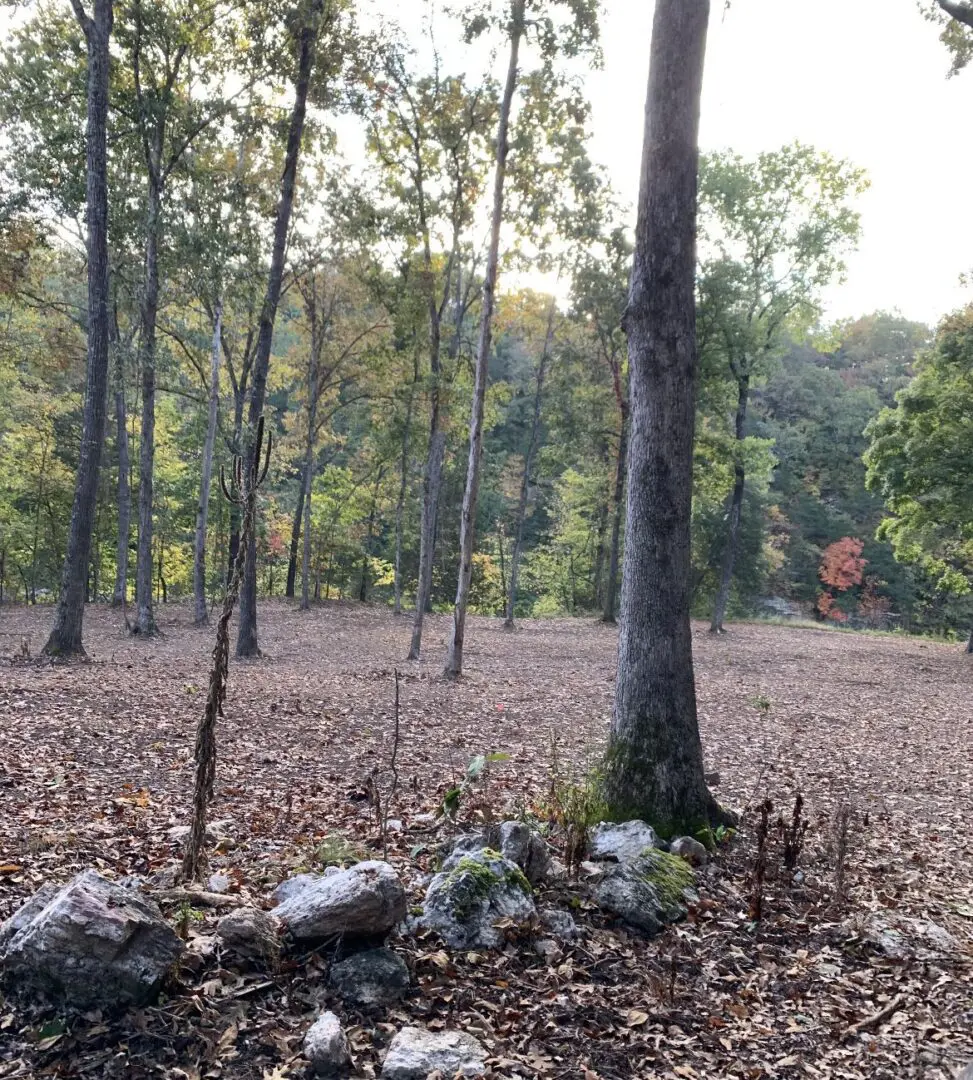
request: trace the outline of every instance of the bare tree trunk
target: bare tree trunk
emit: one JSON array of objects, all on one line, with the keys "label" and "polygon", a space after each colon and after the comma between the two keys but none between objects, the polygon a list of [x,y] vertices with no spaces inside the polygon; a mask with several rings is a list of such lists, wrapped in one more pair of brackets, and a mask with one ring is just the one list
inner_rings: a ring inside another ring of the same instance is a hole
[{"label": "bare tree trunk", "polygon": [[136,587],[137,629],[140,635],[151,636],[156,633],[152,599],[153,555],[153,484],[155,439],[156,333],[159,294],[158,243],[161,220],[161,191],[157,168],[161,158],[161,134],[154,147],[155,164],[149,163],[146,223],[145,275],[140,322],[140,339],[139,350],[142,398],[138,509],[138,540],[136,564]]},{"label": "bare tree trunk", "polygon": [[[298,72],[295,89],[295,100],[291,114],[279,200],[277,205],[271,263],[261,315],[250,396],[249,427],[244,454],[244,468],[252,469],[254,451],[253,434],[263,413],[276,314],[282,287],[287,240],[295,193],[299,155],[305,120],[307,99],[317,40],[324,8],[324,0],[312,0],[307,17],[300,30]],[[246,556],[239,600],[239,622],[236,650],[237,657],[260,655],[257,634],[257,592],[256,537],[250,535],[250,549]]]},{"label": "bare tree trunk", "polygon": [[93,15],[86,15],[79,0],[72,0],[72,5],[87,39],[87,108],[86,153],[88,290],[87,367],[81,446],[68,539],[54,625],[43,652],[50,656],[84,655],[82,636],[85,582],[90,555],[93,524],[106,422],[109,351],[109,285],[107,162],[107,117],[110,56],[109,43],[113,21],[112,0],[94,0]]},{"label": "bare tree trunk", "polygon": [[285,596],[292,599],[295,595],[297,572],[297,564],[302,532],[302,523],[304,515],[305,477],[302,471],[295,513],[293,521],[285,589]]},{"label": "bare tree trunk", "polygon": [[606,760],[605,794],[612,819],[643,818],[666,835],[692,833],[719,818],[719,811],[705,784],[696,709],[690,626],[690,526],[695,383],[697,365],[694,284],[699,105],[709,6],[708,0],[657,0],[654,18],[634,262],[624,327],[628,337],[631,417],[628,499],[628,531],[624,557],[616,700]]},{"label": "bare tree trunk", "polygon": [[603,604],[602,621],[607,624],[615,624],[615,608],[618,591],[618,580],[621,528],[625,503],[625,479],[628,442],[628,406],[623,404],[621,412],[619,442],[614,489],[614,509],[609,550],[608,575]]},{"label": "bare tree trunk", "polygon": [[208,613],[206,591],[206,550],[209,504],[219,406],[220,363],[223,302],[218,297],[214,313],[207,427],[202,460],[200,493],[197,511],[194,550],[194,620],[197,627],[208,623]]},{"label": "bare tree trunk", "polygon": [[310,600],[309,596],[310,586],[311,527],[312,495],[312,490],[311,486],[313,478],[309,469],[305,469],[305,480],[303,492],[303,506],[304,518],[302,564],[302,589],[300,610],[308,610],[310,606]]},{"label": "bare tree trunk", "polygon": [[124,379],[124,361],[122,352],[119,346],[117,354],[115,399],[116,437],[118,456],[118,474],[117,497],[118,534],[116,558],[116,576],[112,602],[113,606],[123,606],[127,600],[129,548],[131,516],[130,459]]},{"label": "bare tree trunk", "polygon": [[472,565],[483,441],[483,422],[487,375],[492,339],[492,321],[498,272],[500,230],[503,218],[503,193],[509,147],[508,132],[512,102],[517,83],[517,70],[520,41],[524,30],[524,0],[512,0],[511,9],[509,63],[501,106],[497,139],[495,180],[490,242],[483,288],[480,333],[477,355],[470,427],[470,440],[467,473],[460,527],[460,562],[452,633],[444,674],[449,678],[458,678],[462,671],[466,616],[472,573]]},{"label": "bare tree trunk", "polygon": [[737,444],[737,460],[734,467],[734,484],[731,494],[727,518],[727,532],[722,563],[720,584],[714,606],[710,629],[711,633],[722,633],[725,614],[729,598],[737,548],[745,484],[745,471],[740,452],[741,444],[744,439],[749,390],[749,374],[738,374],[738,401],[735,422],[735,437]]},{"label": "bare tree trunk", "polygon": [[543,390],[548,360],[553,340],[556,303],[552,295],[550,303],[544,343],[536,374],[533,414],[517,508],[514,545],[511,555],[509,585],[507,596],[504,625],[507,630],[515,627],[514,614],[517,598],[520,562],[522,555],[527,506],[535,456],[538,448]]}]

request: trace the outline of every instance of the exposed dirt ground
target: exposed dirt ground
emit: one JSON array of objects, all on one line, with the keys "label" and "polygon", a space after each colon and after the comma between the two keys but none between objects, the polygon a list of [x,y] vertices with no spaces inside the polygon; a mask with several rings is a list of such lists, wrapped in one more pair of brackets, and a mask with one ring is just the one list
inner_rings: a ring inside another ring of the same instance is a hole
[{"label": "exposed dirt ground", "polygon": [[[347,1010],[326,989],[327,955],[294,956],[274,975],[226,965],[183,975],[158,1006],[111,1018],[93,1014],[61,1023],[56,1015],[0,998],[0,1076],[283,1078],[302,1075],[301,1040],[318,1004],[330,1003],[350,1026],[358,1076],[375,1076],[392,1033],[407,1022],[467,1029],[489,1046],[497,1077],[853,1077],[944,1080],[973,1055],[973,762],[973,662],[957,645],[770,626],[737,626],[717,640],[697,626],[694,642],[706,768],[720,771],[720,800],[745,813],[740,834],[714,856],[690,920],[649,942],[573,900],[588,937],[546,961],[521,940],[500,954],[445,955],[435,940],[394,941],[416,973],[416,992],[399,1010]],[[388,763],[393,725],[393,668],[401,670],[400,789],[391,813],[405,825],[388,854],[406,876],[430,865],[434,835],[412,818],[435,807],[475,753],[508,753],[460,817],[488,807],[538,808],[549,789],[553,756],[563,777],[596,759],[607,729],[614,680],[615,632],[588,621],[537,620],[505,634],[497,621],[474,619],[468,634],[467,675],[457,686],[440,680],[448,622],[437,616],[427,625],[424,663],[405,663],[410,624],[378,609],[330,605],[305,614],[277,602],[261,608],[262,660],[231,666],[225,722],[220,726],[216,818],[229,819],[231,838],[210,859],[260,904],[282,876],[334,853],[336,837],[380,849],[373,810],[362,796],[369,772]],[[212,632],[192,628],[187,608],[161,610],[162,639],[127,638],[114,611],[93,608],[85,617],[90,663],[59,668],[18,658],[26,643],[35,655],[43,644],[51,612],[4,609],[0,617],[0,918],[8,915],[44,880],[62,881],[91,865],[111,876],[159,871],[180,854],[166,830],[187,820],[195,725],[203,704]],[[756,807],[768,796],[789,817],[797,790],[803,794],[810,826],[796,875],[781,869],[780,840],[772,834],[761,923],[750,919]],[[836,897],[834,822],[842,802],[852,808],[844,898]],[[551,899],[567,904],[578,890],[570,884]]]}]

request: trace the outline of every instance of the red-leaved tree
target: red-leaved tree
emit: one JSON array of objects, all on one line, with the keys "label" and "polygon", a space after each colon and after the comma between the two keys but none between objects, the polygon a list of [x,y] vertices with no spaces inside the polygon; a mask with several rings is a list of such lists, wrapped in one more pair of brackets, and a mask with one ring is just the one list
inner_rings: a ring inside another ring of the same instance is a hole
[{"label": "red-leaved tree", "polygon": [[867,561],[860,556],[864,546],[863,541],[850,537],[844,537],[831,544],[824,550],[819,570],[819,577],[828,590],[819,595],[816,606],[821,618],[844,622],[848,616],[836,606],[836,595],[862,583],[864,571]]}]

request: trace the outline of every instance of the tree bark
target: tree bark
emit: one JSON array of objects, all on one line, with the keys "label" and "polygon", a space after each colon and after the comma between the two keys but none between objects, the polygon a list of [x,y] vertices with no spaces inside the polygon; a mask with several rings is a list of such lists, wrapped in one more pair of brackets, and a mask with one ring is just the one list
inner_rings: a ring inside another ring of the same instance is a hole
[{"label": "tree bark", "polygon": [[302,575],[302,588],[300,610],[308,610],[310,606],[310,572],[311,538],[312,486],[313,476],[308,466],[304,474],[304,485],[302,493],[302,500],[304,517],[303,530]]},{"label": "tree bark", "polygon": [[510,572],[504,623],[505,629],[513,629],[515,625],[514,614],[517,599],[520,563],[523,550],[524,532],[529,491],[538,444],[543,391],[548,361],[553,339],[556,303],[552,295],[550,303],[543,347],[536,375],[534,403],[531,426],[518,502],[515,529],[515,539],[510,562]]},{"label": "tree bark", "polygon": [[735,437],[738,452],[734,470],[734,485],[731,493],[728,511],[726,540],[721,568],[720,584],[714,606],[710,629],[711,633],[722,633],[725,614],[729,598],[739,536],[739,531],[745,485],[745,468],[739,453],[744,438],[749,392],[749,373],[741,372],[737,375],[738,389],[738,400],[735,421]]},{"label": "tree bark", "polygon": [[87,210],[88,316],[86,383],[80,455],[60,592],[54,625],[43,652],[50,656],[84,656],[82,639],[85,581],[89,562],[100,466],[106,426],[109,349],[109,290],[107,156],[107,120],[110,55],[109,44],[113,20],[112,0],[94,0],[93,15],[86,15],[79,0],[71,2],[86,37],[87,55],[86,199]]},{"label": "tree bark", "polygon": [[[305,119],[307,99],[317,41],[325,0],[312,0],[309,13],[300,31],[298,71],[295,88],[295,99],[290,119],[284,166],[275,221],[273,248],[267,287],[262,307],[249,404],[249,431],[245,441],[244,468],[252,469],[254,456],[253,438],[264,407],[275,320],[281,292],[288,234],[296,187],[298,163]],[[256,539],[254,530],[244,565],[244,576],[239,599],[239,622],[236,650],[237,658],[260,655],[257,632],[257,590]]]},{"label": "tree bark", "polygon": [[295,595],[298,557],[302,532],[302,525],[304,509],[305,475],[301,473],[297,502],[293,521],[285,589],[285,597],[293,599]]},{"label": "tree bark", "polygon": [[414,359],[413,381],[408,398],[403,433],[400,457],[400,481],[395,514],[394,588],[394,615],[402,615],[402,583],[401,564],[405,499],[408,486],[409,462],[409,452],[415,391],[419,378],[418,352]]},{"label": "tree bark", "polygon": [[618,582],[621,528],[625,502],[625,482],[628,441],[628,404],[622,400],[620,411],[620,425],[619,442],[614,489],[614,509],[609,549],[608,574],[603,604],[602,621],[607,624],[612,625],[616,622],[615,611],[618,592]]},{"label": "tree bark", "polygon": [[654,17],[634,261],[624,326],[628,339],[631,420],[626,548],[624,555],[616,699],[606,758],[605,791],[609,812],[616,821],[642,817],[666,835],[694,832],[719,818],[719,811],[705,785],[697,719],[690,626],[690,528],[696,368],[695,305],[694,289],[699,107],[709,7],[709,0],[657,0]]},{"label": "tree bark", "polygon": [[206,550],[209,504],[219,407],[220,364],[223,302],[218,297],[214,313],[207,427],[202,459],[200,492],[197,510],[194,549],[194,620],[197,627],[208,623],[208,612],[206,592]]},{"label": "tree bark", "polygon": [[150,161],[146,209],[145,276],[141,309],[139,353],[142,397],[138,508],[138,539],[136,563],[136,584],[137,630],[140,635],[151,636],[156,632],[153,610],[153,502],[156,363],[156,332],[159,294],[158,243],[161,220],[161,189],[157,169],[161,156],[161,147],[157,141],[154,148],[155,165]]},{"label": "tree bark", "polygon": [[125,395],[123,354],[119,346],[117,354],[115,399],[116,433],[118,460],[117,508],[118,528],[116,559],[116,574],[112,606],[124,606],[127,600],[129,547],[131,518],[130,455],[127,425],[128,421]]},{"label": "tree bark", "polygon": [[448,678],[458,678],[462,673],[466,618],[471,579],[480,473],[483,449],[483,422],[487,375],[492,339],[492,321],[498,272],[500,231],[503,218],[503,193],[509,148],[508,133],[512,103],[517,84],[519,48],[524,29],[525,0],[512,0],[511,8],[509,64],[504,88],[498,127],[491,234],[482,294],[482,309],[471,415],[468,466],[461,517],[459,572],[453,618],[453,627],[444,674]]}]

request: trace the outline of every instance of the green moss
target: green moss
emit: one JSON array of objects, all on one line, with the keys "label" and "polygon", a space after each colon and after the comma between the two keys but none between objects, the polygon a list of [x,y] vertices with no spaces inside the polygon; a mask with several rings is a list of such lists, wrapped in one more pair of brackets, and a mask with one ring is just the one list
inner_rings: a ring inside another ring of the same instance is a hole
[{"label": "green moss", "polygon": [[475,857],[471,855],[464,856],[448,874],[447,880],[457,894],[456,911],[463,917],[479,902],[487,898],[493,886],[503,883],[517,887],[527,895],[531,894],[531,886],[520,868],[514,865],[509,868],[496,869],[490,864],[503,862],[503,856],[495,850],[486,848]]},{"label": "green moss", "polygon": [[639,866],[643,880],[654,889],[662,903],[670,907],[677,907],[685,903],[684,891],[688,888],[692,888],[695,882],[694,874],[683,858],[649,847],[640,854]]}]

